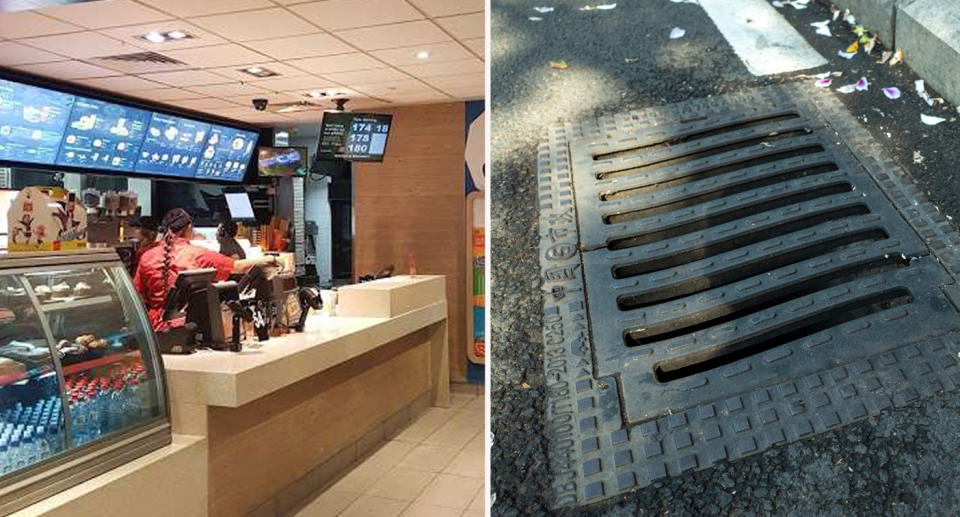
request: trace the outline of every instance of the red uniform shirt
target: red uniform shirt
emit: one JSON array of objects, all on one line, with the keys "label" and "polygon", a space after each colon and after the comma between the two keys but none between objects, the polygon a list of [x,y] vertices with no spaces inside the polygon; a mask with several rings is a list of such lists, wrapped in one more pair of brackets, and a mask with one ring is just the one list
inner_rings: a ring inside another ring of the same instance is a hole
[{"label": "red uniform shirt", "polygon": [[193,269],[216,268],[218,280],[225,280],[231,274],[234,264],[233,259],[202,247],[190,244],[187,240],[178,238],[174,243],[171,253],[172,257],[168,278],[163,280],[164,246],[161,240],[158,245],[145,251],[140,259],[134,279],[134,285],[144,301],[152,324],[156,331],[165,330],[169,325],[161,319],[168,286],[172,288],[180,271]]}]

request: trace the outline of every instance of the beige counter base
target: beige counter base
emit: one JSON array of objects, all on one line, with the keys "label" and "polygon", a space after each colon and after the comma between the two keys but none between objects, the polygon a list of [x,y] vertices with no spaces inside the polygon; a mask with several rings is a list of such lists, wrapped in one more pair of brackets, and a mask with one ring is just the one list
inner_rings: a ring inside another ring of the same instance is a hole
[{"label": "beige counter base", "polygon": [[205,438],[197,436],[174,435],[172,444],[137,459],[12,514],[11,517],[77,517],[84,516],[189,517],[202,517],[207,515],[207,442]]}]

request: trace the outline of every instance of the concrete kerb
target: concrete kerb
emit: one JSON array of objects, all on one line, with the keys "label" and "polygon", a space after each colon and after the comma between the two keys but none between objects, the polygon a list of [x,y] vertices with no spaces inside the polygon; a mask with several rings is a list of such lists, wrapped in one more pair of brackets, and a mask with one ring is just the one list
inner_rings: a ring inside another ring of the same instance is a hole
[{"label": "concrete kerb", "polygon": [[945,99],[955,105],[960,105],[960,0],[833,0],[834,4],[841,9],[848,9],[857,19],[858,24],[876,33],[888,48],[902,48],[905,62]]}]

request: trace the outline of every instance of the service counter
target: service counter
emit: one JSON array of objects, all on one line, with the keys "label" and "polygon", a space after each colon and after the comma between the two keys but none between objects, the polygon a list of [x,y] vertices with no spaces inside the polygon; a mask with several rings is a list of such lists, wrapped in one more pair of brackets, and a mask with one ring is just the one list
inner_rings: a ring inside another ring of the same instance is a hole
[{"label": "service counter", "polygon": [[[205,351],[183,356],[165,355],[164,359],[175,443],[206,456],[206,462],[181,462],[205,468],[205,475],[183,473],[195,489],[153,479],[142,488],[176,499],[183,497],[196,502],[199,493],[207,503],[186,513],[178,506],[176,516],[286,516],[304,500],[334,480],[382,442],[396,434],[429,406],[447,406],[449,398],[449,378],[445,281],[443,276],[402,276],[339,289],[338,315],[311,314],[304,332],[271,339],[257,348],[247,347],[240,353]],[[157,512],[136,512],[137,517],[168,515],[173,506],[160,504]],[[74,488],[89,491],[94,480]],[[132,495],[138,488],[130,485],[123,489]],[[57,514],[51,510],[29,515]]]}]

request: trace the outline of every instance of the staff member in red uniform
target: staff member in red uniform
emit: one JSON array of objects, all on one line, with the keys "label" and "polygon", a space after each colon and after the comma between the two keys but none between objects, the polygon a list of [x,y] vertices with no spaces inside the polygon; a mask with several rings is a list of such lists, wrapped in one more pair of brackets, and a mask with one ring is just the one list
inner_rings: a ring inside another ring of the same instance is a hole
[{"label": "staff member in red uniform", "polygon": [[147,308],[149,317],[155,331],[168,329],[169,324],[163,320],[163,307],[168,293],[173,286],[180,271],[195,269],[215,268],[217,280],[225,280],[232,273],[244,273],[256,264],[275,262],[275,257],[263,257],[255,259],[236,260],[202,247],[190,244],[190,240],[193,236],[193,222],[187,211],[177,208],[167,213],[162,222],[163,240],[161,244],[150,249],[142,254],[134,279],[134,284]]}]

